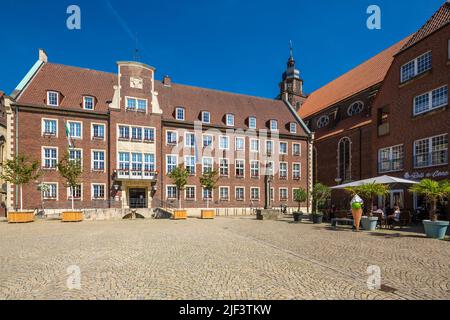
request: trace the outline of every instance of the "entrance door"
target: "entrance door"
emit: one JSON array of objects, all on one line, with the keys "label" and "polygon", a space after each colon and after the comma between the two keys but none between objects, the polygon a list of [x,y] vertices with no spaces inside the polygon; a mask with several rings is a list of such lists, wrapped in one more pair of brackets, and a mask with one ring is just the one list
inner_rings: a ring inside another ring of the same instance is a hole
[{"label": "entrance door", "polygon": [[134,209],[141,208],[147,208],[146,189],[142,188],[135,188],[131,189],[130,187],[129,192],[129,200],[130,208]]},{"label": "entrance door", "polygon": [[390,204],[392,209],[395,206],[399,206],[401,210],[402,209],[404,208],[404,190],[391,190],[390,193]]}]

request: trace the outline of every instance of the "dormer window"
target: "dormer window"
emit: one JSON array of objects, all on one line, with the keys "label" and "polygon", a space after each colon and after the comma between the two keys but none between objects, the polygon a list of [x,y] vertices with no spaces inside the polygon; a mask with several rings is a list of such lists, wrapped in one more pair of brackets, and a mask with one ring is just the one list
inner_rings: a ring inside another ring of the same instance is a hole
[{"label": "dormer window", "polygon": [[234,115],[232,114],[226,114],[226,125],[229,126],[234,126]]},{"label": "dormer window", "polygon": [[86,110],[94,110],[94,98],[91,96],[84,96],[83,99],[83,108]]},{"label": "dormer window", "polygon": [[203,111],[201,114],[201,119],[203,123],[209,124],[211,121],[210,114],[211,113],[207,111]]},{"label": "dormer window", "polygon": [[252,129],[256,129],[257,124],[256,117],[249,117],[249,128]]},{"label": "dormer window", "polygon": [[364,109],[364,103],[361,101],[357,101],[353,103],[349,106],[347,113],[349,116],[353,116],[362,113],[362,112]]},{"label": "dormer window", "polygon": [[270,130],[273,131],[277,131],[278,129],[278,124],[277,120],[270,120]]},{"label": "dormer window", "polygon": [[175,111],[175,116],[176,120],[184,121],[185,119],[185,109],[182,107],[177,107]]},{"label": "dormer window", "polygon": [[330,120],[329,116],[327,115],[323,115],[325,116],[321,116],[317,121],[317,126],[319,129],[325,127],[329,124]]},{"label": "dormer window", "polygon": [[291,124],[290,122],[290,133],[292,134],[296,134],[297,132],[297,127],[296,123],[292,122]]},{"label": "dormer window", "polygon": [[55,91],[48,91],[47,94],[47,104],[50,106],[59,106],[59,93]]}]

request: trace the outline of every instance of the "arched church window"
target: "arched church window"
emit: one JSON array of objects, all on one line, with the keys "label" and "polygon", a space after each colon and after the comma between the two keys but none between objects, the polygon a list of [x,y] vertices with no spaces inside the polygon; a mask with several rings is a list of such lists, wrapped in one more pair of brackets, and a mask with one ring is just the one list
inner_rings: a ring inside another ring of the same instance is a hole
[{"label": "arched church window", "polygon": [[344,137],[339,141],[338,146],[337,164],[338,174],[338,178],[342,180],[340,182],[351,181],[351,141],[349,137]]},{"label": "arched church window", "polygon": [[361,113],[364,109],[364,103],[361,101],[357,101],[353,103],[348,107],[347,113],[349,116],[353,116]]},{"label": "arched church window", "polygon": [[328,125],[330,121],[330,119],[328,115],[324,115],[319,118],[317,122],[317,126],[319,129],[324,127]]}]

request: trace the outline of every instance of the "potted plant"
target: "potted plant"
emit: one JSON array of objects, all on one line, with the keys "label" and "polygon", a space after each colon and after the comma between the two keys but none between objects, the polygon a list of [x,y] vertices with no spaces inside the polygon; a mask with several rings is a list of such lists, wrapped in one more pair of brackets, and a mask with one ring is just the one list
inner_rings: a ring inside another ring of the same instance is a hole
[{"label": "potted plant", "polygon": [[361,224],[364,230],[375,231],[378,221],[378,217],[374,217],[373,214],[374,198],[377,196],[383,196],[389,193],[389,187],[386,185],[374,183],[370,183],[355,187],[347,188],[353,195],[358,194],[370,204],[365,208],[367,215],[361,216]]},{"label": "potted plant", "polygon": [[3,167],[3,172],[1,175],[2,179],[12,184],[19,186],[20,196],[20,210],[15,210],[8,213],[8,223],[25,223],[34,221],[34,211],[23,211],[23,185],[28,184],[32,180],[37,179],[40,175],[38,162],[30,160],[25,155],[20,155],[6,161]]},{"label": "potted plant", "polygon": [[71,211],[66,211],[62,212],[62,222],[81,222],[83,219],[83,211],[75,210],[74,205],[74,191],[78,184],[78,179],[82,172],[81,160],[77,159],[71,160],[69,156],[69,152],[68,151],[61,161],[59,161],[57,165],[58,171],[61,177],[66,180],[66,186],[70,189],[71,205]]},{"label": "potted plant", "polygon": [[[202,187],[210,192],[212,192],[213,189],[217,188],[217,184],[219,179],[218,174],[219,176],[219,172],[216,170],[207,170],[200,178],[200,183]],[[205,210],[201,210],[201,218],[204,219],[214,219],[215,214],[214,211],[209,209],[209,198],[207,198],[206,201],[207,209]]]},{"label": "potted plant", "polygon": [[429,179],[425,179],[416,184],[409,189],[410,192],[419,194],[424,195],[430,205],[430,220],[423,220],[426,236],[430,238],[439,239],[444,239],[446,234],[447,229],[449,225],[449,221],[438,221],[437,208],[438,202],[442,202],[449,197],[450,193],[450,182],[446,180],[439,182]]},{"label": "potted plant", "polygon": [[297,211],[293,213],[294,220],[295,222],[299,222],[302,215],[301,208],[301,204],[307,201],[307,193],[305,189],[302,188],[294,190],[294,201],[298,203],[298,209]]},{"label": "potted plant", "polygon": [[312,217],[314,225],[315,224],[321,224],[323,220],[323,209],[324,211],[326,205],[330,199],[331,197],[331,189],[327,186],[320,183],[317,183],[313,188],[312,193],[313,201],[314,205]]},{"label": "potted plant", "polygon": [[178,205],[178,209],[174,210],[173,217],[174,220],[183,220],[187,219],[187,211],[181,208],[181,194],[188,182],[189,172],[182,164],[171,171],[168,176],[172,179],[172,182],[176,185],[177,189]]}]

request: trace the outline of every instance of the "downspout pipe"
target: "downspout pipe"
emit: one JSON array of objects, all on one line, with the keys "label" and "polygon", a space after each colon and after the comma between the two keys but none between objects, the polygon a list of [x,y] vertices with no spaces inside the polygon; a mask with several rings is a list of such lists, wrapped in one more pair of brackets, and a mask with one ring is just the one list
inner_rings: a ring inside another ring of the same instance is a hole
[{"label": "downspout pipe", "polygon": [[[15,109],[16,116],[15,130],[15,156],[17,157],[19,154],[19,111],[19,107],[16,106]],[[14,199],[15,203],[15,207],[18,208],[18,202],[19,186],[17,185],[15,185],[15,195],[16,195]]]}]

